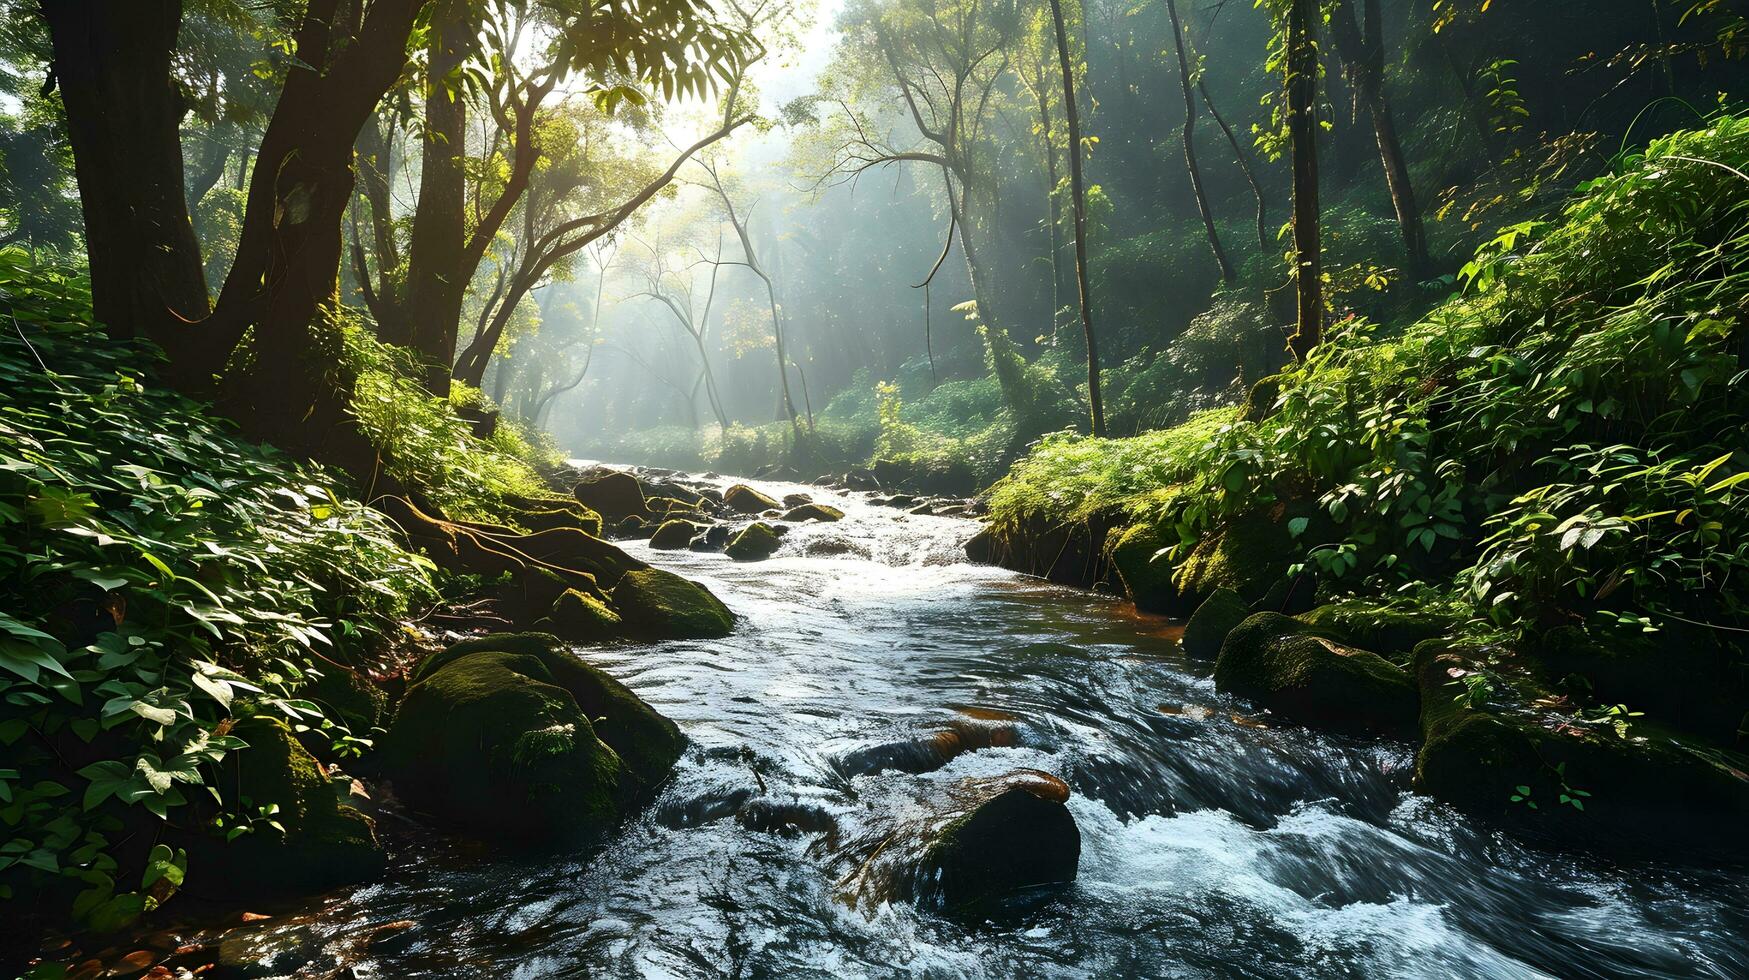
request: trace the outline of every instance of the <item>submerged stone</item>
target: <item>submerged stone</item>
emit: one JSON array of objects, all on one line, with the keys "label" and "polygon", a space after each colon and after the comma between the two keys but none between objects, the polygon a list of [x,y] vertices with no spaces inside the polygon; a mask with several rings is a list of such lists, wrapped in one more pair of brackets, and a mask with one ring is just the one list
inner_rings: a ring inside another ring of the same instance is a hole
[{"label": "submerged stone", "polygon": [[1081,848],[1080,832],[1067,808],[1068,788],[1055,778],[1039,774],[1037,778],[1006,779],[991,787],[995,792],[941,827],[921,851],[911,889],[914,900],[950,912],[973,912],[990,903],[1029,890],[1060,887],[1076,879]]}]

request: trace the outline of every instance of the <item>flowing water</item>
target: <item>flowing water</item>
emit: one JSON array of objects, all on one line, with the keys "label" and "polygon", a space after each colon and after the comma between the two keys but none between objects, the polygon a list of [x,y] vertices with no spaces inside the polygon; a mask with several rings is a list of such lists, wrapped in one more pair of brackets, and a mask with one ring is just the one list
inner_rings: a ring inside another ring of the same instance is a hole
[{"label": "flowing water", "polygon": [[[592,651],[586,654],[680,724],[693,744],[655,803],[596,853],[509,858],[437,843],[404,843],[386,880],[341,894],[256,936],[263,954],[286,945],[355,950],[353,976],[997,977],[1096,976],[1324,977],[1749,976],[1749,877],[1738,871],[1613,864],[1516,845],[1409,791],[1411,747],[1279,727],[1213,691],[1206,665],[1186,660],[1165,621],[1136,616],[1126,604],[962,562],[959,548],[977,525],[960,519],[910,516],[847,498],[843,523],[796,527],[775,559],[739,565],[718,554],[631,552],[705,582],[743,618],[731,638]],[[968,777],[1005,774],[1028,767],[1066,779],[1083,844],[1078,882],[1044,904],[992,922],[950,921],[903,904],[847,903],[839,885],[870,857],[871,844]],[[941,729],[957,719],[1014,718],[1015,744],[965,753],[934,773],[862,772],[857,750]],[[785,835],[749,829],[732,812],[747,800],[793,802],[833,817],[838,832]],[[809,488],[762,484],[775,495]]]}]

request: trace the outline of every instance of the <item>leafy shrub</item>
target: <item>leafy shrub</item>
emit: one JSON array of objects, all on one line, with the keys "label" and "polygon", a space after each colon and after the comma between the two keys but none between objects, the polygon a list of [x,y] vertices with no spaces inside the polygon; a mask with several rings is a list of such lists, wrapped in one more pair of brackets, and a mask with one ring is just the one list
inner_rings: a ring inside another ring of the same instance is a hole
[{"label": "leafy shrub", "polygon": [[250,712],[277,715],[337,755],[359,742],[300,692],[331,662],[361,662],[412,602],[430,593],[429,564],[397,546],[393,530],[377,513],[335,495],[329,475],[237,439],[188,400],[152,386],[150,352],[106,338],[91,326],[88,285],[75,273],[34,266],[22,251],[0,250],[0,300],[14,329],[0,338],[0,586],[10,601],[0,620],[0,738],[7,764],[0,772],[0,896],[26,890],[78,896],[73,909],[87,924],[112,927],[157,904],[183,880],[184,861],[166,848],[123,850],[124,840],[155,840],[167,821],[190,828],[198,815],[230,827],[266,827],[215,781],[220,761],[247,745],[227,732],[233,719]]}]

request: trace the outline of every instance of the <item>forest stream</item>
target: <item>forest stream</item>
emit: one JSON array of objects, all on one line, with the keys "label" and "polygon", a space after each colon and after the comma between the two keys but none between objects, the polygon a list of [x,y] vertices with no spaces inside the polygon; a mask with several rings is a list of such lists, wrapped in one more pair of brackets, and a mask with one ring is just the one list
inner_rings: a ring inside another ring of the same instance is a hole
[{"label": "forest stream", "polygon": [[[715,553],[631,551],[708,584],[743,620],[731,638],[593,650],[586,654],[679,724],[692,744],[656,801],[596,852],[518,857],[403,836],[385,879],[230,932],[224,943],[259,976],[346,964],[359,977],[729,976],[1614,976],[1749,976],[1749,881],[1727,870],[1617,864],[1520,846],[1409,790],[1413,754],[1407,745],[1326,735],[1261,718],[1213,689],[1206,664],[1186,659],[1167,620],[1136,615],[1128,604],[963,561],[962,545],[979,525],[966,519],[907,515],[842,494],[843,522],[795,526],[776,558],[742,565]],[[1065,890],[989,921],[953,921],[903,902],[859,901],[845,883],[903,847],[900,827],[959,782],[1037,769],[1065,779],[1082,841],[1078,880]],[[879,767],[880,747],[955,725],[993,726],[992,747],[961,753],[933,772]],[[749,829],[755,805],[815,816],[799,833]],[[813,488],[755,483],[775,496]]]}]

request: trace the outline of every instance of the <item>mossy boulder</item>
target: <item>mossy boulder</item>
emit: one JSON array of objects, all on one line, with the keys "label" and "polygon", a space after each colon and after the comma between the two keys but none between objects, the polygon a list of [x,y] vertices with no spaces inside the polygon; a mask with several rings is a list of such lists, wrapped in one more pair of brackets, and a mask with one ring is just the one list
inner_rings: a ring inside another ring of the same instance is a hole
[{"label": "mossy boulder", "polygon": [[339,718],[357,733],[367,732],[382,721],[388,706],[388,698],[383,689],[358,672],[335,664],[328,664],[313,672],[307,683],[297,689],[298,696],[320,705],[329,716]]},{"label": "mossy boulder", "polygon": [[779,501],[744,484],[737,484],[728,488],[723,494],[723,503],[733,511],[745,514],[761,513],[768,510],[781,510],[781,505]]},{"label": "mossy boulder", "polygon": [[631,631],[654,637],[712,638],[726,636],[734,630],[735,615],[704,586],[662,569],[646,568],[627,572],[611,592],[611,605]]},{"label": "mossy boulder", "polygon": [[1483,651],[1474,647],[1429,640],[1414,651],[1415,674],[1421,690],[1423,743],[1416,760],[1414,787],[1476,817],[1493,821],[1519,833],[1562,846],[1578,845],[1637,854],[1681,854],[1742,860],[1749,852],[1749,759],[1642,719],[1632,722],[1623,736],[1610,726],[1575,724],[1572,713],[1548,708],[1547,694],[1526,676],[1491,674],[1492,693],[1480,704],[1459,697],[1458,681],[1484,665]]},{"label": "mossy boulder", "polygon": [[1021,774],[990,781],[981,790],[982,799],[940,826],[924,846],[907,890],[918,903],[953,912],[975,912],[999,900],[1028,890],[1060,887],[1075,880],[1082,845],[1078,828],[1067,808],[1067,787],[1060,780],[1041,774]]},{"label": "mossy boulder", "polygon": [[578,483],[573,489],[573,495],[580,504],[597,512],[606,520],[617,521],[630,516],[644,517],[648,511],[642,488],[636,478],[627,473],[609,472]]},{"label": "mossy boulder", "polygon": [[1319,606],[1296,617],[1319,632],[1351,645],[1374,651],[1400,663],[1407,663],[1409,654],[1423,641],[1448,637],[1460,624],[1455,616],[1435,612],[1390,607],[1359,600],[1345,600]]},{"label": "mossy boulder", "polygon": [[537,625],[566,640],[574,642],[597,642],[617,637],[624,633],[624,625],[621,617],[595,596],[576,590],[569,590],[556,599],[547,618]]},{"label": "mossy boulder", "polygon": [[1408,673],[1375,653],[1341,644],[1289,617],[1267,612],[1250,616],[1228,634],[1215,661],[1214,678],[1217,689],[1255,702],[1290,720],[1333,731],[1405,734],[1413,731],[1420,711],[1417,690]]},{"label": "mossy boulder", "polygon": [[1122,584],[1125,594],[1141,611],[1166,614],[1183,611],[1178,591],[1173,582],[1173,563],[1164,556],[1157,558],[1161,551],[1176,542],[1168,540],[1153,523],[1144,521],[1130,526],[1119,533],[1110,549],[1110,562]]},{"label": "mossy boulder", "polygon": [[1181,643],[1187,654],[1203,659],[1213,659],[1217,657],[1227,636],[1251,615],[1249,608],[1240,596],[1232,590],[1223,588],[1217,590],[1197,608],[1186,624]]},{"label": "mossy boulder", "polygon": [[1567,626],[1548,631],[1529,649],[1552,678],[1576,677],[1600,701],[1626,704],[1659,722],[1732,745],[1749,703],[1748,676],[1732,652],[1721,645],[1712,631],[1669,620],[1655,633],[1590,626]]},{"label": "mossy boulder", "polygon": [[512,844],[598,839],[665,777],[685,746],[678,729],[618,682],[565,652],[555,637],[538,634],[506,634],[465,641],[430,657],[416,670],[383,745],[384,764],[403,800],[443,821]]},{"label": "mossy boulder", "polygon": [[1248,603],[1257,603],[1286,578],[1286,572],[1302,549],[1296,549],[1285,514],[1279,520],[1268,514],[1253,514],[1238,518],[1204,537],[1183,560],[1173,579],[1179,596],[1180,609],[1189,609],[1222,587],[1233,590]]},{"label": "mossy boulder", "polygon": [[680,550],[688,547],[695,536],[705,530],[705,525],[682,519],[670,519],[661,524],[651,536],[650,545],[653,549],[668,550]]},{"label": "mossy boulder", "polygon": [[783,515],[783,520],[793,522],[815,521],[824,522],[835,522],[843,519],[845,515],[843,511],[829,505],[817,503],[804,503],[794,507]]},{"label": "mossy boulder", "polygon": [[243,897],[312,891],[369,879],[379,873],[386,862],[371,819],[346,802],[326,771],[280,719],[257,715],[240,721],[231,731],[249,746],[226,757],[223,787],[228,794],[234,787],[237,805],[247,800],[246,811],[275,810],[271,818],[284,827],[284,834],[260,824],[255,831],[228,843],[207,838],[191,846],[191,862],[198,861],[203,873],[190,878],[198,893],[219,897]]},{"label": "mossy boulder", "polygon": [[775,528],[764,522],[754,522],[746,527],[731,540],[724,551],[732,559],[739,561],[752,561],[768,558],[776,552],[780,546],[780,540]]}]

